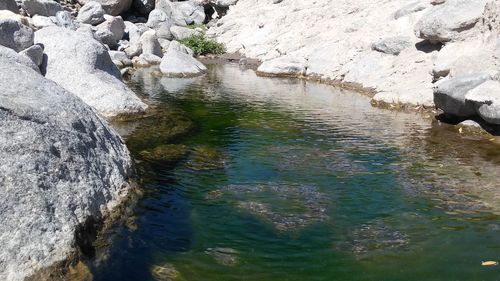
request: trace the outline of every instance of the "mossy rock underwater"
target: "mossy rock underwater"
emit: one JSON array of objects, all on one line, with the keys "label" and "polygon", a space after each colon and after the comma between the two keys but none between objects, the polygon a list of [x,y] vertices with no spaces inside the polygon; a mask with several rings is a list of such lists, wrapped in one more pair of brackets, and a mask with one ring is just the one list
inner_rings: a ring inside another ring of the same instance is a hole
[{"label": "mossy rock underwater", "polygon": [[155,109],[155,112],[148,117],[139,121],[139,126],[127,139],[127,145],[131,151],[131,152],[136,154],[148,149],[154,148],[167,143],[175,142],[188,134],[194,129],[194,123],[187,117],[183,111],[167,107],[165,108]]},{"label": "mossy rock underwater", "polygon": [[210,170],[223,169],[225,163],[223,154],[215,148],[210,146],[204,145],[196,146],[191,153],[188,161],[188,165],[191,169],[196,170]]},{"label": "mossy rock underwater", "polygon": [[139,153],[141,159],[153,162],[164,164],[175,164],[183,158],[186,153],[186,146],[181,144],[169,144],[165,145],[161,145],[156,147],[152,149],[144,150]]}]

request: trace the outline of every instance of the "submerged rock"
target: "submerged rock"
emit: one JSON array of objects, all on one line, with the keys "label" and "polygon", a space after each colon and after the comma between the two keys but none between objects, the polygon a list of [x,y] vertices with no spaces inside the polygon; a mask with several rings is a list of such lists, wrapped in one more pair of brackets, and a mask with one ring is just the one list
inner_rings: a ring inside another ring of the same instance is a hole
[{"label": "submerged rock", "polygon": [[38,271],[57,264],[73,257],[79,251],[78,246],[88,242],[79,240],[81,232],[86,231],[85,226],[93,222],[97,224],[119,204],[124,200],[130,188],[128,181],[132,173],[131,160],[127,148],[119,136],[87,105],[78,98],[55,83],[45,78],[35,71],[11,59],[0,56],[0,84],[2,88],[0,92],[0,154],[2,160],[0,167],[0,185],[2,189],[0,219],[0,280],[23,280],[31,275],[34,280],[43,280],[33,275]]},{"label": "submerged rock", "polygon": [[151,274],[155,280],[160,281],[172,281],[176,279],[180,274],[175,268],[172,264],[166,263],[168,264],[160,265],[156,265],[152,266],[150,270]]},{"label": "submerged rock", "polygon": [[236,266],[239,260],[238,257],[239,252],[231,248],[221,248],[217,247],[219,248],[209,248],[204,252],[207,254],[213,257],[217,263],[227,266]]},{"label": "submerged rock", "polygon": [[161,145],[156,147],[152,149],[144,150],[139,153],[142,159],[150,161],[157,162],[163,164],[174,164],[183,158],[186,154],[187,150],[185,145],[179,144],[169,144],[165,145]]},{"label": "submerged rock", "polygon": [[[329,203],[326,195],[318,191],[316,187],[310,186],[280,183],[264,183],[266,184],[246,185],[231,185],[226,187],[224,191],[238,199],[238,207],[251,213],[271,223],[280,231],[294,231],[316,222],[320,222],[328,219],[327,208]],[[260,200],[252,200],[257,196]]]},{"label": "submerged rock", "polygon": [[376,222],[372,224],[365,224],[358,228],[353,230],[344,237],[347,239],[337,244],[336,248],[340,250],[352,252],[356,257],[363,257],[370,254],[375,251],[391,251],[399,249],[405,246],[409,243],[409,237],[404,233],[393,228],[388,225],[381,222]]},{"label": "submerged rock", "polygon": [[44,45],[46,54],[48,59],[45,67],[46,77],[56,82],[79,97],[85,102],[93,107],[102,115],[108,117],[115,116],[119,114],[127,114],[144,112],[147,107],[121,80],[121,73],[113,63],[105,47],[97,41],[83,33],[58,27],[48,27],[35,32],[35,41]]},{"label": "submerged rock", "polygon": [[197,170],[205,170],[224,169],[224,155],[213,147],[207,146],[198,146],[193,149],[190,157],[188,162],[188,166],[192,169]]}]

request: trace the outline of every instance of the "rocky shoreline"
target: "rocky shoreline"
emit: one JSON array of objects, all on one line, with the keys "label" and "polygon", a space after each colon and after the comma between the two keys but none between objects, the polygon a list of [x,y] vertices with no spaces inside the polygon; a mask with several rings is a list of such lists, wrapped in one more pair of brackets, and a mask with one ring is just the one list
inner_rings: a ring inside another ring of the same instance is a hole
[{"label": "rocky shoreline", "polygon": [[[406,1],[392,0],[382,3],[320,0],[313,3],[295,0],[196,0],[173,2],[165,0],[1,0],[0,13],[0,155],[4,160],[0,167],[0,184],[3,188],[0,223],[0,280],[61,280],[75,274],[86,274],[87,268],[81,261],[91,257],[97,237],[123,213],[134,194],[134,169],[132,157],[123,140],[107,121],[146,113],[152,109],[124,83],[122,77],[135,68],[155,66],[157,75],[169,77],[190,77],[202,75],[207,71],[203,61],[232,60],[255,70],[259,75],[308,79],[356,90],[372,96],[374,104],[394,109],[407,108],[431,110],[437,106],[451,123],[473,119],[494,134],[500,125],[500,85],[497,50],[498,24],[497,1],[487,0]],[[227,46],[227,53],[219,57],[205,56],[195,57],[195,51],[184,44],[187,38],[200,38],[205,45],[204,36],[213,38]]]}]

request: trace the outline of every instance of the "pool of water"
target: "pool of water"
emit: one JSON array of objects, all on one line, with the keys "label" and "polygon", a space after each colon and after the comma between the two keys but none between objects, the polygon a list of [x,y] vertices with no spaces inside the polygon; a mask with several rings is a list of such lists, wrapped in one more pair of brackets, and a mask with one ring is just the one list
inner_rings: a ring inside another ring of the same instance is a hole
[{"label": "pool of water", "polygon": [[[125,227],[117,229],[111,246],[94,275],[95,280],[259,280],[497,280],[500,275],[500,266],[482,267],[481,261],[500,260],[500,147],[495,140],[460,136],[455,128],[424,118],[420,114],[397,112],[372,108],[368,97],[311,82],[257,77],[252,70],[240,69],[237,64],[210,65],[208,75],[191,79],[159,78],[147,71],[136,72],[131,79],[130,85],[153,105],[179,109],[192,120],[194,129],[189,134],[167,141],[185,145],[186,153],[175,167],[150,164],[143,188],[145,193]],[[198,153],[204,149],[212,153]]]}]

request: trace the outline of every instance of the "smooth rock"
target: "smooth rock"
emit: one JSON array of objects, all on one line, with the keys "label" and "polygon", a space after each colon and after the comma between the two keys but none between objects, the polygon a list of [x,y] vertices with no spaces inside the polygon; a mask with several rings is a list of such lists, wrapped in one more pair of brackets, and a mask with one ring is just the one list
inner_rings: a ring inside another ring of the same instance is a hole
[{"label": "smooth rock", "polygon": [[30,20],[31,25],[35,27],[36,29],[40,29],[49,26],[55,26],[57,21],[58,20],[54,17],[47,17],[38,15],[34,15]]},{"label": "smooth rock", "polygon": [[91,1],[95,1],[101,4],[105,12],[113,16],[117,16],[126,11],[130,8],[132,4],[132,0],[77,0],[80,4],[84,5]]},{"label": "smooth rock", "polygon": [[93,25],[97,25],[105,21],[104,14],[105,13],[103,8],[101,4],[95,1],[88,1],[84,6],[80,8],[77,18],[79,22]]},{"label": "smooth rock", "polygon": [[476,0],[472,1],[468,0],[447,0],[444,4],[431,7],[421,18],[414,27],[417,37],[429,40],[432,42],[442,42],[442,43],[464,39],[471,36],[467,32],[473,30],[483,14],[487,0]]},{"label": "smooth rock", "polygon": [[108,16],[105,21],[97,26],[96,36],[98,37],[103,44],[107,44],[109,47],[113,48],[117,46],[118,41],[122,39],[125,33],[125,25],[123,20],[119,15],[118,17]]},{"label": "smooth rock", "polygon": [[157,56],[161,58],[163,55],[161,47],[156,36],[155,30],[151,30],[146,32],[141,36],[140,41],[142,48],[142,54],[146,54],[149,55],[149,54]]},{"label": "smooth rock", "polygon": [[32,29],[14,20],[10,19],[4,19],[0,21],[0,45],[11,48],[17,52],[19,52],[33,45],[34,39],[34,33]]},{"label": "smooth rock", "polygon": [[22,8],[30,15],[32,16],[36,15],[47,16],[56,16],[57,12],[62,11],[63,9],[61,5],[55,1],[51,0],[23,0],[22,4]]},{"label": "smooth rock", "polygon": [[377,42],[372,45],[372,49],[377,51],[380,52],[393,55],[398,55],[404,50],[410,47],[411,43],[410,38],[401,36],[397,36],[399,37],[391,37],[383,39]]},{"label": "smooth rock", "polygon": [[118,68],[122,68],[127,67],[132,65],[132,62],[125,52],[119,51],[108,51],[109,54],[111,59],[115,65],[117,65]]},{"label": "smooth rock", "polygon": [[108,117],[123,114],[142,112],[148,107],[121,81],[121,73],[113,63],[105,47],[97,41],[82,33],[57,27],[48,27],[35,32],[35,42],[43,44],[48,58],[46,69],[46,77],[54,81],[79,97],[85,102],[93,107],[102,115]]},{"label": "smooth rock", "polygon": [[491,124],[500,125],[500,82],[491,80],[485,82],[473,89],[468,92],[465,96],[465,100],[473,103],[476,107],[477,113],[482,119]]},{"label": "smooth rock", "polygon": [[167,53],[168,52],[173,51],[178,51],[189,55],[192,56],[194,55],[194,51],[186,46],[177,41],[173,40],[168,45]]},{"label": "smooth rock", "polygon": [[488,74],[476,73],[478,74],[473,74],[461,76],[444,81],[443,81],[437,85],[434,90],[434,102],[437,107],[443,110],[445,114],[460,117],[468,118],[476,115],[476,109],[473,103],[466,101],[465,97],[468,92],[491,78]]},{"label": "smooth rock", "polygon": [[286,57],[281,57],[279,58],[263,62],[257,70],[258,75],[271,76],[301,76],[305,75],[307,68],[307,63],[305,60],[301,59]]},{"label": "smooth rock", "polygon": [[5,58],[0,58],[0,80],[1,89],[0,93],[0,156],[2,160],[0,167],[0,183],[2,195],[0,199],[0,269],[0,280],[47,280],[42,276],[31,276],[38,271],[53,266],[67,265],[78,249],[80,231],[85,224],[98,223],[125,199],[130,189],[129,179],[132,175],[132,160],[126,147],[119,135],[88,106],[75,96],[31,69]]},{"label": "smooth rock", "polygon": [[29,18],[23,16],[19,14],[17,14],[8,10],[0,10],[0,20],[9,19],[15,20],[16,21],[20,23],[25,25],[29,25]]},{"label": "smooth rock", "polygon": [[30,68],[34,70],[39,73],[40,71],[37,65],[27,56],[16,53],[13,49],[5,47],[0,45],[0,60],[9,61],[12,63],[16,63]]},{"label": "smooth rock", "polygon": [[203,64],[191,56],[182,52],[176,51],[168,51],[163,57],[161,62],[160,67],[161,72],[167,76],[172,77],[192,77],[201,75],[205,73],[207,69]]},{"label": "smooth rock", "polygon": [[201,35],[202,33],[194,29],[192,29],[180,26],[173,26],[170,28],[170,32],[172,33],[173,38],[180,41],[193,36]]},{"label": "smooth rock", "polygon": [[0,2],[0,10],[8,10],[14,13],[19,14],[19,10],[17,4],[15,0],[3,0],[1,1]]},{"label": "smooth rock", "polygon": [[403,7],[395,12],[394,17],[395,19],[399,19],[400,18],[426,9],[428,7],[427,6],[422,0],[418,0],[418,1],[413,2]]},{"label": "smooth rock", "polygon": [[20,52],[20,54],[24,55],[30,59],[35,63],[35,65],[39,67],[41,66],[43,62],[44,52],[44,48],[40,44],[36,44]]}]

